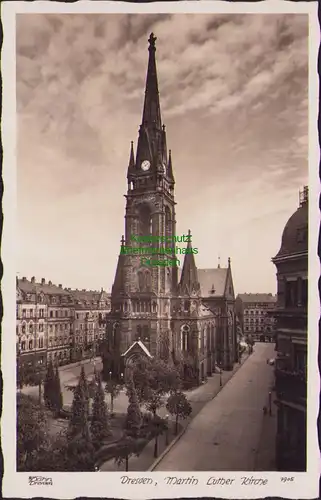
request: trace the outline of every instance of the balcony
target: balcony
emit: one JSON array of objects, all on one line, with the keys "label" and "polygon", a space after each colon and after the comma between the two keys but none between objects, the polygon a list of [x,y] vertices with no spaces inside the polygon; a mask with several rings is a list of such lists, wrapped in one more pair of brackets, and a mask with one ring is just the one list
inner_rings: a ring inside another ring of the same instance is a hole
[{"label": "balcony", "polygon": [[276,367],[275,372],[275,387],[277,398],[280,400],[291,402],[295,404],[306,405],[307,391],[307,382],[306,377],[304,372],[298,371],[292,371]]}]

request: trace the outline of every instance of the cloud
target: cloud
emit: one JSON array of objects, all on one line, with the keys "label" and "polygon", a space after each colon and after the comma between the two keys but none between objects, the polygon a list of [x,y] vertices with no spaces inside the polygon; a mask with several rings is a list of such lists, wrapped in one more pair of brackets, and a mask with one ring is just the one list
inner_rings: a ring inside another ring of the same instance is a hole
[{"label": "cloud", "polygon": [[[199,224],[205,213],[213,216],[213,248],[229,253],[227,228],[232,227],[235,238],[244,240],[244,225],[251,234],[259,234],[260,224],[255,221],[275,218],[275,227],[269,223],[269,239],[275,247],[285,216],[296,208],[297,189],[307,180],[308,160],[308,15],[247,14],[243,15],[190,14],[164,15],[100,15],[18,14],[17,19],[17,72],[19,225],[23,228],[25,255],[31,255],[26,267],[30,266],[39,227],[36,222],[39,213],[55,213],[50,226],[59,228],[54,239],[56,256],[63,245],[70,254],[83,245],[82,237],[68,231],[70,224],[83,234],[82,211],[86,206],[86,232],[89,242],[96,241],[99,248],[109,246],[100,228],[104,219],[113,250],[106,249],[109,261],[115,261],[122,225],[130,140],[136,140],[141,118],[148,53],[146,40],[152,30],[157,36],[157,60],[162,116],[167,125],[168,145],[172,148],[179,216],[182,225]],[[105,265],[102,251],[100,261],[94,258],[95,248],[88,243],[85,256],[94,262],[93,278],[99,287],[100,271]],[[55,269],[63,269],[67,279],[77,281],[77,270],[71,271],[61,255]],[[274,282],[274,274],[267,266],[262,277],[270,288]],[[47,267],[52,260],[52,236],[46,235],[49,241]],[[106,279],[111,287],[114,269],[107,270]],[[107,213],[113,206],[118,215],[113,220]],[[205,250],[198,258],[207,260]],[[98,220],[99,231],[94,227]]]}]

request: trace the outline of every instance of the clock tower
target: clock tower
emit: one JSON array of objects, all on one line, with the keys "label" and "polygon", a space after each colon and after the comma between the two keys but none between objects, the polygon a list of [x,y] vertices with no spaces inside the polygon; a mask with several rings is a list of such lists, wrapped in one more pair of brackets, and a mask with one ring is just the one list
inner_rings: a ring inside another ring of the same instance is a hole
[{"label": "clock tower", "polygon": [[[139,130],[136,153],[133,142],[131,143],[127,177],[127,185],[124,235],[121,241],[121,246],[114,283],[112,289],[111,304],[112,308],[107,327],[107,343],[115,361],[117,357],[121,358],[137,340],[140,347],[147,350],[151,356],[160,356],[166,359],[171,351],[173,340],[171,336],[171,299],[177,292],[177,282],[178,276],[175,251],[175,219],[174,182],[171,152],[167,150],[166,131],[161,119],[161,115],[156,64],[156,38],[152,32],[149,38],[149,53],[142,120]],[[151,257],[158,265],[149,264]]]}]

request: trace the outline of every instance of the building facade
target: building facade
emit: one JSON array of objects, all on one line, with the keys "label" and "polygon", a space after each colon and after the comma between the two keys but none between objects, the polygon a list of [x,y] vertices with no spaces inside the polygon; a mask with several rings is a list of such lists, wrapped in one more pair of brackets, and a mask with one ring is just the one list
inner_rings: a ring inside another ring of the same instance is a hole
[{"label": "building facade", "polygon": [[[117,378],[127,364],[131,363],[142,345],[141,353],[166,359],[182,359],[185,367],[189,363],[195,366],[195,381],[199,382],[215,371],[217,361],[226,369],[233,367],[235,330],[234,295],[230,262],[226,269],[198,270],[195,262],[191,231],[182,236],[176,236],[175,198],[174,193],[175,182],[171,151],[167,149],[166,129],[162,122],[161,117],[156,66],[156,39],[152,33],[149,39],[149,55],[143,112],[136,151],[132,141],[127,174],[128,187],[126,196],[125,233],[121,240],[121,246],[111,296],[111,312],[107,319],[106,340],[104,352],[104,362]],[[180,271],[181,254],[183,263]]]},{"label": "building facade", "polygon": [[275,330],[276,320],[273,313],[277,302],[277,297],[271,294],[257,293],[258,294],[246,293],[244,294],[238,294],[236,301],[236,312],[239,319],[243,334],[246,338],[250,338],[255,341],[275,341]]},{"label": "building facade", "polygon": [[68,289],[73,298],[74,302],[73,342],[71,355],[74,362],[75,361],[91,356],[95,357],[100,351],[100,346],[105,336],[106,324],[106,316],[110,311],[110,296],[102,288],[100,292],[85,290],[74,290]]},{"label": "building facade", "polygon": [[276,460],[278,471],[306,471],[306,436],[307,432],[306,423],[307,399],[307,340],[308,280],[308,190],[306,186],[300,196],[300,204],[295,213],[291,216],[284,229],[282,237],[281,247],[278,253],[272,260],[277,270],[277,303],[275,316],[277,320],[276,329],[276,345],[277,355],[275,369],[276,402],[278,409],[276,449]]},{"label": "building facade", "polygon": [[47,364],[48,359],[59,365],[67,364],[99,352],[99,345],[104,335],[106,314],[110,311],[110,295],[102,290],[98,292],[73,290],[54,285],[51,281],[46,282],[43,277],[39,283],[34,277],[29,280],[24,277],[16,280],[16,332],[17,354],[21,363],[36,368]]}]

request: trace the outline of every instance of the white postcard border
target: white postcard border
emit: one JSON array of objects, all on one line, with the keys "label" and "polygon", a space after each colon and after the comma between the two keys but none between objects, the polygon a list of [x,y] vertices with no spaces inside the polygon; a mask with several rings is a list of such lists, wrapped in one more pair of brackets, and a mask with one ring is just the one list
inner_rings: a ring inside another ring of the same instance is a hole
[{"label": "white postcard border", "polygon": [[[1,436],[4,461],[3,496],[20,498],[41,497],[68,499],[80,496],[85,497],[126,498],[136,499],[149,498],[206,497],[237,498],[254,498],[272,496],[287,498],[315,498],[319,496],[320,456],[317,432],[317,421],[319,406],[320,379],[317,361],[318,346],[319,296],[317,280],[321,272],[317,252],[320,214],[318,207],[320,184],[318,173],[319,155],[318,132],[317,127],[319,87],[317,71],[317,56],[320,40],[320,33],[317,15],[318,4],[305,2],[298,3],[270,0],[253,4],[212,1],[165,2],[142,4],[110,2],[81,1],[71,4],[42,1],[32,2],[6,2],[1,5],[4,36],[1,61],[3,82],[3,98],[2,135],[4,154],[3,178],[4,182],[3,208],[4,216],[2,247],[2,258],[4,269],[2,292],[4,311],[2,333],[2,365],[4,385]],[[310,73],[309,84],[309,285],[309,319],[307,449],[307,473],[251,472],[193,472],[189,473],[169,472],[107,472],[99,474],[85,472],[77,473],[40,473],[36,475],[52,478],[53,485],[29,486],[29,477],[37,474],[16,472],[16,385],[15,381],[16,363],[15,327],[16,321],[16,257],[15,253],[16,203],[17,199],[16,184],[16,110],[15,13],[58,13],[249,13],[295,13],[310,14],[309,62]],[[176,477],[183,478],[196,478],[199,484],[172,485],[165,478]],[[132,479],[151,478],[151,484],[122,484],[121,478],[126,476]],[[232,485],[212,486],[208,483],[211,477],[233,479]],[[244,485],[243,477],[267,480],[265,485],[257,485],[251,481]]]}]

